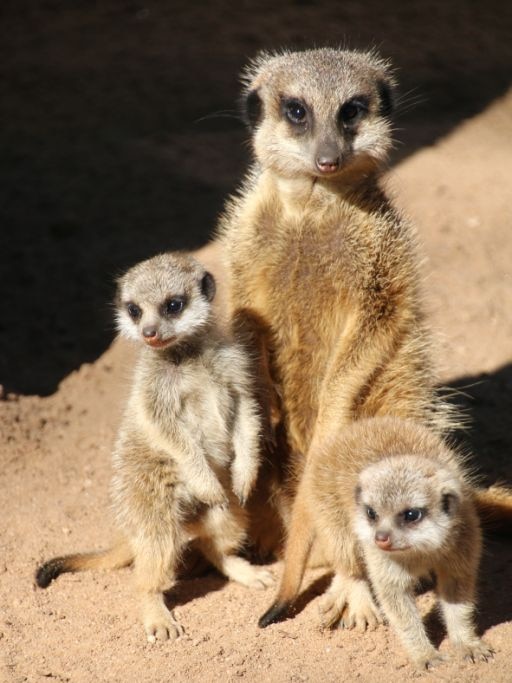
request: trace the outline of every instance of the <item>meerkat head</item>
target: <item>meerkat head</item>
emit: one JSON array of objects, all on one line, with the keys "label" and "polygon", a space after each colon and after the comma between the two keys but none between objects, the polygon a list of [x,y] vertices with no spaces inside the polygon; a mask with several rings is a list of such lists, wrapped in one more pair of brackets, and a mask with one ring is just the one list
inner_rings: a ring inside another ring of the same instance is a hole
[{"label": "meerkat head", "polygon": [[154,349],[164,349],[189,339],[197,333],[211,320],[211,302],[215,294],[215,282],[212,275],[206,271],[193,257],[183,254],[161,254],[137,264],[118,280],[116,302],[116,320],[119,333],[131,340],[140,341]]},{"label": "meerkat head", "polygon": [[435,461],[424,456],[396,455],[384,459],[367,467],[361,472],[355,493],[356,514],[354,520],[355,533],[363,545],[375,546],[384,552],[419,554],[440,550],[446,542],[450,532],[456,522],[456,513],[462,496],[461,483],[457,475]]},{"label": "meerkat head", "polygon": [[392,91],[395,84],[388,63],[371,53],[324,48],[304,51],[275,54],[261,53],[248,67],[244,75],[244,98],[246,119],[253,132],[253,143],[256,156],[264,168],[270,168],[284,177],[308,176],[333,178],[358,165],[364,168],[381,163],[386,157],[391,144],[389,115],[392,109]]}]

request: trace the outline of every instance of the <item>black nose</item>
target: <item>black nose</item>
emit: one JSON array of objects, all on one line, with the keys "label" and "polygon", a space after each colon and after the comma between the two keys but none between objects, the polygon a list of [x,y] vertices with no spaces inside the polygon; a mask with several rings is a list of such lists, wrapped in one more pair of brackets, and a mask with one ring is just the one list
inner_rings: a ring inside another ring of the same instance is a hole
[{"label": "black nose", "polygon": [[157,330],[156,326],[152,325],[150,326],[145,326],[142,331],[142,333],[145,338],[154,338],[157,334]]},{"label": "black nose", "polygon": [[335,156],[319,155],[316,159],[316,165],[318,169],[322,173],[327,174],[335,172],[339,168],[340,162],[339,157]]}]

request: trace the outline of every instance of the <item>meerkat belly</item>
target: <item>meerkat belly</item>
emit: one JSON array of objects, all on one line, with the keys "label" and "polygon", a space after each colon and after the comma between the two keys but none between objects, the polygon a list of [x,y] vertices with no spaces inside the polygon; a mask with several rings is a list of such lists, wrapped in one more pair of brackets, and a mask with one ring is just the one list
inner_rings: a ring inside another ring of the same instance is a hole
[{"label": "meerkat belly", "polygon": [[212,466],[225,466],[231,458],[232,452],[231,437],[233,417],[233,400],[228,387],[205,375],[199,381],[197,385],[191,388],[183,401],[183,414],[188,424],[195,425],[193,432],[201,446],[207,459]]},{"label": "meerkat belly", "polygon": [[194,453],[206,458],[211,465],[224,466],[229,462],[231,455],[230,435],[232,420],[233,402],[228,387],[210,372],[199,366],[181,369],[180,373],[157,379],[159,401],[150,401],[146,404],[150,419],[146,419],[143,426],[151,441],[167,452],[177,463]]},{"label": "meerkat belly", "polygon": [[349,303],[348,290],[343,264],[343,240],[339,230],[333,229],[329,239],[319,238],[317,225],[308,222],[288,227],[290,235],[288,239],[268,243],[269,257],[265,262],[260,261],[252,266],[256,272],[252,277],[246,272],[246,283],[251,289],[251,304],[270,329],[272,355],[271,362],[287,411],[289,437],[293,447],[301,452],[307,450],[317,412],[319,392],[333,349],[337,347],[345,326]]}]

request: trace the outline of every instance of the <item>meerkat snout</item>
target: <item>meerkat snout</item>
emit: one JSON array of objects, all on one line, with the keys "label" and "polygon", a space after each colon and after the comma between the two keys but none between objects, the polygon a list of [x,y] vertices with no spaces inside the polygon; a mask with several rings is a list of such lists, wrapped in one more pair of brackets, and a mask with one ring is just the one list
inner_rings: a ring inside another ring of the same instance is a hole
[{"label": "meerkat snout", "polygon": [[147,326],[143,328],[142,333],[144,338],[148,339],[156,337],[157,333],[157,329],[156,326]]},{"label": "meerkat snout", "polygon": [[378,547],[384,550],[391,549],[392,545],[392,541],[389,531],[379,530],[375,534],[375,542]]},{"label": "meerkat snout", "polygon": [[341,159],[337,145],[334,143],[328,143],[323,145],[319,146],[315,162],[317,168],[322,174],[327,175],[336,172],[339,167]]},{"label": "meerkat snout", "polygon": [[[404,542],[407,537],[412,533],[414,528],[423,518],[426,514],[426,510],[422,510],[418,508],[408,508],[401,511],[383,522],[382,526],[377,527],[374,534],[374,541],[376,546],[382,550],[387,551],[406,550],[410,548],[409,544]],[[370,522],[378,523],[378,515],[372,507],[367,507],[367,516]],[[393,528],[396,528],[397,533],[393,533]]]}]

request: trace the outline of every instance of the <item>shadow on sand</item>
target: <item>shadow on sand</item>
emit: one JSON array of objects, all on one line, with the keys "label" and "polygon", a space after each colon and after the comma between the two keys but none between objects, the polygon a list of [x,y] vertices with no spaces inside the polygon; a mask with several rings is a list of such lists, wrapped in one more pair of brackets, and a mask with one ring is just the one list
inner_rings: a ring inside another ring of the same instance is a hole
[{"label": "shadow on sand", "polygon": [[160,0],[144,3],[110,0],[100,3],[27,0],[23,3],[5,2],[2,7],[0,138],[2,183],[0,189],[0,287],[8,299],[0,321],[0,381],[9,392],[47,394],[54,392],[60,380],[83,363],[93,361],[106,349],[113,335],[109,306],[115,276],[130,265],[161,250],[196,247],[208,240],[226,195],[235,188],[247,163],[246,135],[236,115],[240,68],[261,48],[346,44],[355,48],[375,45],[396,64],[403,94],[398,104],[397,136],[402,142],[396,160],[447,134],[463,120],[478,113],[509,87],[512,45],[500,3],[430,0],[415,3],[293,0],[282,3],[234,3],[223,0],[208,2],[208,10],[189,2]]}]

